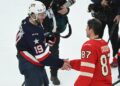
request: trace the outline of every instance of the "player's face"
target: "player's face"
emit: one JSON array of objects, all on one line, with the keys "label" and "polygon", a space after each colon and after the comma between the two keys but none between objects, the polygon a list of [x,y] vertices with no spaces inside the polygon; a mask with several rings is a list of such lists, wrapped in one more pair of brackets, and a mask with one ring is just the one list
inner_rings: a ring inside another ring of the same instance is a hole
[{"label": "player's face", "polygon": [[46,16],[46,14],[44,13],[39,13],[38,16],[38,21],[42,23]]},{"label": "player's face", "polygon": [[89,39],[90,36],[90,30],[88,25],[86,29],[86,34]]}]

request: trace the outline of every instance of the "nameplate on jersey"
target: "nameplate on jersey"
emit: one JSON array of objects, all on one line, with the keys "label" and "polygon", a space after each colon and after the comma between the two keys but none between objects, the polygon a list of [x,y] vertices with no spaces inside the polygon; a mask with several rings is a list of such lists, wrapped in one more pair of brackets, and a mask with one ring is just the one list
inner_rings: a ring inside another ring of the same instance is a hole
[{"label": "nameplate on jersey", "polygon": [[40,34],[38,33],[32,33],[32,36],[38,36]]}]

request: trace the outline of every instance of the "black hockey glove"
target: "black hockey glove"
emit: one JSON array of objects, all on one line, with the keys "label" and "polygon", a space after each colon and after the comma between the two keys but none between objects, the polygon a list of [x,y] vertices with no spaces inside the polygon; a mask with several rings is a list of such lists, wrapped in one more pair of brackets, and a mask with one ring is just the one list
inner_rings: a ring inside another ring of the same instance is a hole
[{"label": "black hockey glove", "polygon": [[50,34],[46,36],[46,44],[47,42],[49,46],[53,46],[55,44],[56,40],[56,38],[53,33],[48,33]]}]

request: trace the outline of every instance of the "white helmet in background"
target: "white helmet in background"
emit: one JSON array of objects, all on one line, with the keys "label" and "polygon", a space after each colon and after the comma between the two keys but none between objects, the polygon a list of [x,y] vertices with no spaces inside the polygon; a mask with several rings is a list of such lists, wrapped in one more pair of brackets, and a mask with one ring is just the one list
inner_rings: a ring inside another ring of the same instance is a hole
[{"label": "white helmet in background", "polygon": [[30,4],[29,9],[28,15],[29,13],[29,15],[33,13],[36,15],[40,14],[38,13],[42,13],[46,12],[46,8],[44,4],[42,2],[38,1],[34,1]]}]

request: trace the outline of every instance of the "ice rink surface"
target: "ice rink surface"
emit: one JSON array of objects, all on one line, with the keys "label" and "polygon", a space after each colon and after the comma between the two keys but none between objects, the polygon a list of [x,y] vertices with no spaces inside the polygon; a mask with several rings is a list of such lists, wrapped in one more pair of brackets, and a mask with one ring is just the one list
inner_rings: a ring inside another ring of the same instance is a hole
[{"label": "ice rink surface", "polygon": [[[16,56],[15,40],[16,34],[18,30],[21,20],[25,18],[27,15],[29,3],[34,0],[1,0],[0,7],[0,86],[21,86],[22,81],[23,83],[24,77],[19,73],[18,66],[18,62]],[[90,12],[89,14],[87,11],[87,7],[90,2],[90,0],[77,0],[77,1],[71,8],[71,10],[69,14],[69,20],[72,26],[73,32],[72,36],[70,38],[66,39],[61,39],[60,48],[60,58],[65,58],[63,59],[69,58],[70,60],[75,59],[79,59],[80,57],[80,50],[83,43],[87,40],[86,33],[85,31],[86,27],[87,20],[91,18]],[[59,73],[59,77],[61,81],[61,85],[59,86],[73,86],[73,85],[79,74],[79,72],[73,70],[69,71],[64,71],[60,70]],[[112,68],[112,72],[113,82],[117,80],[118,73],[117,68],[113,69]],[[106,40],[108,39],[108,35],[107,26],[104,33],[104,39]],[[48,67],[46,67],[46,68],[48,75],[49,76],[50,76]],[[61,35],[65,35],[67,33],[67,29],[63,34]],[[51,82],[50,81],[50,86],[53,86]],[[120,86],[120,84],[119,84],[115,86]],[[111,54],[111,59],[112,57],[112,52]],[[109,43],[110,47],[112,46]]]}]

